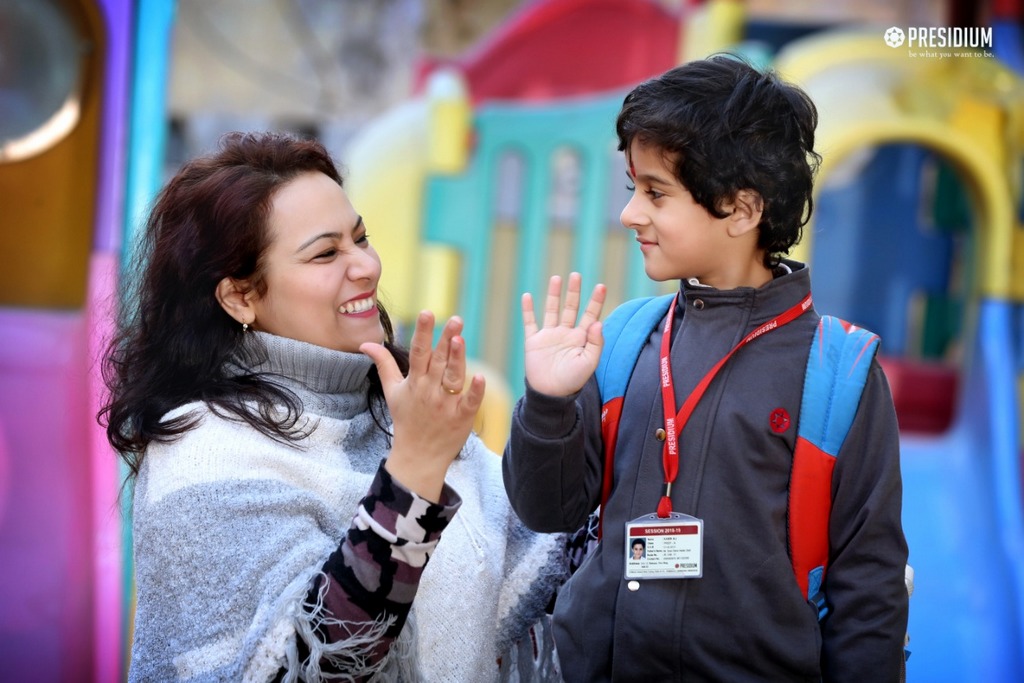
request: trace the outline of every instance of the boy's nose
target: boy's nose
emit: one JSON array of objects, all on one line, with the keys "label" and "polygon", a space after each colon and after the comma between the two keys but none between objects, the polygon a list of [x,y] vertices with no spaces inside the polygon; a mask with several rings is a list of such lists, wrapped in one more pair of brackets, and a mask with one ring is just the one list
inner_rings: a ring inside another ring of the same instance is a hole
[{"label": "boy's nose", "polygon": [[634,194],[627,203],[620,214],[620,222],[626,229],[636,229],[643,224],[645,219],[643,214],[636,205],[636,194]]}]

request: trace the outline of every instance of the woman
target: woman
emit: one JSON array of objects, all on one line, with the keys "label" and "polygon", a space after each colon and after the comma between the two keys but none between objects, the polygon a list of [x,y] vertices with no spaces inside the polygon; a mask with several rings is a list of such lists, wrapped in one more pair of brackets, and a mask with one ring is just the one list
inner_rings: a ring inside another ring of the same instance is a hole
[{"label": "woman", "polygon": [[125,297],[105,368],[111,398],[102,412],[110,442],[127,463],[134,481],[134,549],[138,599],[130,679],[135,680],[401,680],[458,681],[557,677],[550,649],[534,658],[532,646],[514,647],[542,614],[563,574],[561,538],[528,533],[511,512],[501,482],[499,461],[470,430],[485,389],[482,376],[465,382],[465,347],[459,318],[449,319],[432,349],[433,316],[420,313],[408,353],[395,346],[391,323],[377,296],[381,265],[331,159],[320,143],[275,134],[230,134],[215,153],[188,163],[163,189],[148,220],[138,280]]}]

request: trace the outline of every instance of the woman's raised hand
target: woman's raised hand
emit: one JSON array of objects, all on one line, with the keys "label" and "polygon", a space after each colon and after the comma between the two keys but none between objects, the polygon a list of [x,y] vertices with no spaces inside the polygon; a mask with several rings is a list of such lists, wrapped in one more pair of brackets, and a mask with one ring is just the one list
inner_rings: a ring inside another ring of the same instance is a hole
[{"label": "woman's raised hand", "polygon": [[435,316],[429,311],[423,311],[418,315],[411,345],[408,376],[403,377],[392,355],[380,344],[364,343],[359,350],[372,358],[378,370],[393,423],[394,437],[391,452],[385,464],[389,473],[403,485],[423,497],[433,501],[438,501],[447,470],[466,442],[484,395],[485,381],[481,374],[474,375],[465,391],[466,363],[465,341],[459,336],[463,326],[461,318],[452,317],[445,324],[436,347],[431,348]]},{"label": "woman's raised hand", "polygon": [[564,306],[561,301],[561,278],[557,276],[550,277],[544,308],[543,325],[538,328],[535,318],[532,295],[528,293],[522,295],[522,305],[525,339],[525,371],[527,381],[535,391],[554,396],[567,396],[580,390],[597,368],[603,343],[599,319],[607,291],[603,284],[596,285],[581,317],[577,323],[581,299],[581,277],[579,273],[570,273]]}]

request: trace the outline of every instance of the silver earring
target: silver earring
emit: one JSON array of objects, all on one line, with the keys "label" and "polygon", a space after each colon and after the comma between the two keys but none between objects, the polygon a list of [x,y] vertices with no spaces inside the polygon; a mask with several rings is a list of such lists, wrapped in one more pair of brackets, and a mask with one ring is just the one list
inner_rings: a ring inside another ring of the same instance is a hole
[{"label": "silver earring", "polygon": [[243,334],[247,332],[249,328],[249,327],[248,323],[244,323],[242,324]]}]

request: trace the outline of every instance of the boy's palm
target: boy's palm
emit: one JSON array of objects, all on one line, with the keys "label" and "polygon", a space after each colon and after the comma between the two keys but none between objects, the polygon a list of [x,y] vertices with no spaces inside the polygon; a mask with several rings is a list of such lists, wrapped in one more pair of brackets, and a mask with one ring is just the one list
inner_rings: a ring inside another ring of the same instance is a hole
[{"label": "boy's palm", "polygon": [[603,343],[599,318],[604,302],[605,287],[597,284],[578,325],[576,321],[579,312],[581,279],[578,273],[571,273],[564,307],[561,301],[561,277],[551,277],[545,302],[543,326],[538,327],[534,315],[532,295],[526,293],[522,299],[525,340],[525,368],[526,378],[531,387],[538,392],[555,396],[567,396],[580,390],[597,368]]}]

